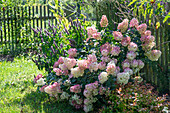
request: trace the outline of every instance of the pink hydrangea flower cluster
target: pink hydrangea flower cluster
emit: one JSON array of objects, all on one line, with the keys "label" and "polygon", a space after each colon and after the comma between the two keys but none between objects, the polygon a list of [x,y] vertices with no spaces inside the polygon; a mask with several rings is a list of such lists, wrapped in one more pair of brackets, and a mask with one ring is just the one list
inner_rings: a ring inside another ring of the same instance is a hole
[{"label": "pink hydrangea flower cluster", "polygon": [[50,96],[53,96],[57,98],[59,93],[62,93],[62,91],[60,87],[60,84],[56,82],[51,85],[45,87],[44,90],[47,94],[48,93]]},{"label": "pink hydrangea flower cluster", "polygon": [[99,32],[95,33],[92,35],[92,39],[93,38],[97,40],[101,40],[101,33]]},{"label": "pink hydrangea flower cluster", "polygon": [[131,40],[131,38],[129,37],[124,37],[121,42],[122,46],[126,47],[127,46],[130,44]]},{"label": "pink hydrangea flower cluster", "polygon": [[81,86],[78,84],[70,87],[70,92],[79,93],[81,92]]},{"label": "pink hydrangea flower cluster", "polygon": [[97,58],[95,54],[94,53],[89,55],[88,56],[88,60],[87,58],[88,63],[90,63],[97,62]]},{"label": "pink hydrangea flower cluster", "polygon": [[77,56],[77,50],[74,48],[72,48],[68,50],[69,58],[73,58]]},{"label": "pink hydrangea flower cluster", "polygon": [[92,37],[94,33],[97,33],[97,29],[93,26],[91,27],[87,27],[86,31],[87,29],[87,33],[90,39]]},{"label": "pink hydrangea flower cluster", "polygon": [[88,61],[87,65],[88,63],[88,69],[91,71],[89,72],[97,71],[98,70],[98,66],[97,59],[96,55],[94,53],[89,55],[88,56],[87,63]]},{"label": "pink hydrangea flower cluster", "polygon": [[90,71],[91,72],[99,70],[98,69],[98,63],[96,62],[91,62],[90,64],[89,62],[88,68]]},{"label": "pink hydrangea flower cluster", "polygon": [[108,25],[108,20],[106,16],[107,15],[103,15],[100,22],[100,26],[103,27],[107,27]]},{"label": "pink hydrangea flower cluster", "polygon": [[53,68],[53,71],[56,72],[57,77],[58,76],[62,75],[62,70],[59,68]]},{"label": "pink hydrangea flower cluster", "polygon": [[101,54],[103,50],[109,51],[110,52],[112,48],[110,44],[108,42],[104,44],[100,47]]},{"label": "pink hydrangea flower cluster", "polygon": [[93,38],[97,40],[101,40],[101,33],[96,31],[98,30],[93,26],[90,27],[87,27],[86,31],[87,29],[88,39],[87,37],[86,42],[90,39]]},{"label": "pink hydrangea flower cluster", "polygon": [[99,85],[97,80],[96,82],[85,85],[85,88],[83,93],[86,98],[84,100],[84,111],[87,112],[88,112],[93,110],[93,108],[92,104],[96,102],[97,100],[98,99],[92,96],[94,96],[98,95],[98,87]]},{"label": "pink hydrangea flower cluster", "polygon": [[102,70],[106,69],[106,63],[102,61],[102,63],[101,61],[98,65],[98,69]]},{"label": "pink hydrangea flower cluster", "polygon": [[140,24],[137,28],[137,30],[138,30],[140,34],[144,34],[147,28],[147,26],[144,22],[144,24]]},{"label": "pink hydrangea flower cluster", "polygon": [[108,42],[104,44],[100,47],[100,51],[102,55],[101,60],[104,62],[109,62],[111,60],[109,56],[110,53],[112,49],[112,47]]},{"label": "pink hydrangea flower cluster", "polygon": [[133,18],[130,22],[129,26],[132,27],[136,27],[137,28],[139,23],[137,19],[135,18]]},{"label": "pink hydrangea flower cluster", "polygon": [[148,30],[146,31],[145,32],[141,37],[140,39],[143,43],[142,46],[143,50],[148,51],[149,51],[157,44],[153,41],[155,41],[155,37],[151,35],[151,31]]},{"label": "pink hydrangea flower cluster", "polygon": [[120,41],[124,38],[123,37],[122,33],[117,31],[113,31],[113,33],[112,33],[115,40]]},{"label": "pink hydrangea flower cluster", "polygon": [[122,65],[123,69],[130,67],[130,60],[126,59],[122,62]]},{"label": "pink hydrangea flower cluster", "polygon": [[129,51],[131,52],[128,52],[126,56],[128,58],[126,59],[132,60],[136,57],[136,53],[133,51]]},{"label": "pink hydrangea flower cluster", "polygon": [[88,61],[86,60],[78,60],[77,63],[79,68],[83,70],[87,68],[88,66]]},{"label": "pink hydrangea flower cluster", "polygon": [[123,22],[119,23],[117,29],[120,29],[123,34],[128,28],[128,24],[129,20],[128,19],[124,19]]},{"label": "pink hydrangea flower cluster", "polygon": [[57,73],[55,74],[58,76],[65,74],[68,74],[68,70],[69,70],[75,66],[77,62],[76,61],[74,58],[68,58],[60,57],[58,61],[56,62],[55,63],[53,67],[53,71]]},{"label": "pink hydrangea flower cluster", "polygon": [[114,56],[119,56],[119,54],[121,51],[119,46],[114,46],[113,48],[112,46],[111,54]]},{"label": "pink hydrangea flower cluster", "polygon": [[45,77],[41,75],[43,74],[39,74],[33,79],[34,83],[37,83],[37,79],[38,80],[43,77]]},{"label": "pink hydrangea flower cluster", "polygon": [[115,61],[112,61],[108,63],[107,68],[106,70],[108,74],[114,75],[116,70],[116,66],[114,62]]},{"label": "pink hydrangea flower cluster", "polygon": [[44,89],[48,86],[46,85],[45,85],[39,89],[41,90],[39,91],[44,92]]},{"label": "pink hydrangea flower cluster", "polygon": [[71,71],[71,76],[72,74],[74,78],[77,78],[83,76],[84,72],[84,70],[79,68],[80,67],[74,67],[76,68],[72,68]]},{"label": "pink hydrangea flower cluster", "polygon": [[138,48],[137,44],[133,43],[135,42],[130,42],[129,46],[128,47],[129,52],[130,51],[134,51],[135,52]]}]

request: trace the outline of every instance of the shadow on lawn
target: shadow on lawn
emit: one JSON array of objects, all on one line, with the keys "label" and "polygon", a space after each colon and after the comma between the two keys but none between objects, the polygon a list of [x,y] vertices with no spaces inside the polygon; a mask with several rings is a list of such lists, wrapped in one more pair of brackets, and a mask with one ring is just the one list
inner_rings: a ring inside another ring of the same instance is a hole
[{"label": "shadow on lawn", "polygon": [[55,102],[49,99],[50,98],[46,95],[48,94],[35,92],[32,91],[31,93],[25,94],[25,96],[22,101],[21,104],[22,104],[22,108],[21,112],[26,113],[24,112],[30,112],[30,110],[28,111],[27,107],[29,107],[31,110],[31,112],[38,112],[53,113],[85,113],[81,110],[77,110],[72,107],[69,103],[63,102]]}]

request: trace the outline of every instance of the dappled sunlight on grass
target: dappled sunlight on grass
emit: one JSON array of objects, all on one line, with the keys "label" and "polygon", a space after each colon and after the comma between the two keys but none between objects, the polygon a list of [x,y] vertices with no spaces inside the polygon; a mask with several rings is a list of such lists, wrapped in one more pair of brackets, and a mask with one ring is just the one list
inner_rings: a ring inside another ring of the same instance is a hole
[{"label": "dappled sunlight on grass", "polygon": [[45,75],[45,71],[43,70],[40,71],[36,66],[31,60],[26,60],[22,58],[15,58],[13,62],[9,62],[3,61],[5,62],[0,62],[0,111],[2,113],[10,113],[8,112],[15,113],[24,112],[22,113],[31,112],[35,112],[54,113],[54,112],[61,113],[80,113],[83,111],[77,110],[75,110],[71,105],[70,107],[69,103],[63,102],[50,101],[50,100],[47,94],[43,93],[39,93],[34,86],[33,80],[34,76],[40,73]]}]

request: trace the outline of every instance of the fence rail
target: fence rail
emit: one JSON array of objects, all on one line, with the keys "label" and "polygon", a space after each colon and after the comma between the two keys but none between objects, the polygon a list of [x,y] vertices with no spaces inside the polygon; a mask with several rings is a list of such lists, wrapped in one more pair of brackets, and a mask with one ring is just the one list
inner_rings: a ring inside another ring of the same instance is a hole
[{"label": "fence rail", "polygon": [[[43,29],[48,28],[48,20],[52,21],[54,25],[57,21],[53,14],[50,10],[50,7],[47,5],[43,5],[41,6],[37,6],[15,7],[6,7],[0,10],[0,53],[9,52],[14,52],[14,53],[18,51],[21,52],[22,48],[28,47],[29,41],[36,41],[34,37],[33,31],[30,29],[33,28],[39,27]],[[143,72],[144,73],[145,73],[143,76],[145,80],[152,83],[157,86],[159,91],[168,92],[169,92],[170,95],[170,79],[169,72],[170,66],[169,55],[170,57],[169,49],[169,45],[170,44],[166,43],[169,39],[169,27],[167,23],[166,24],[162,24],[161,20],[157,20],[155,21],[160,21],[162,26],[161,26],[157,29],[156,29],[152,26],[149,25],[153,35],[155,36],[156,40],[157,49],[160,49],[162,52],[161,58],[159,60],[157,65],[154,61],[154,63],[145,65]],[[104,6],[101,6],[95,7],[96,13],[96,17],[97,25],[100,26],[99,22],[101,17],[103,14],[107,16],[110,23],[111,21],[112,25],[111,23],[109,27],[114,29],[112,30],[116,30],[116,23],[112,23],[114,21],[119,22],[117,23],[121,22],[121,19],[117,16],[115,12],[119,11],[115,9],[113,4],[101,4]],[[150,18],[148,16],[145,20],[141,13],[138,19],[140,19],[139,20],[147,23],[148,25],[148,21],[145,21]],[[36,46],[34,42],[33,44],[35,45],[30,45],[30,47]],[[160,71],[161,70],[162,74],[161,76],[160,73],[156,73]],[[154,26],[157,23],[153,23]]]}]

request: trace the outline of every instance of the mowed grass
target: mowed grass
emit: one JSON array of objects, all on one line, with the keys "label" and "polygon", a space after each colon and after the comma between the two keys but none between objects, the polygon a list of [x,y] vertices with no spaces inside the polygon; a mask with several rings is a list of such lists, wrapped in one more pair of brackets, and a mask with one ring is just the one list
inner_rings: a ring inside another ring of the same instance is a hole
[{"label": "mowed grass", "polygon": [[31,113],[35,112],[42,113],[79,113],[83,111],[78,111],[76,110],[66,102],[57,102],[50,99],[49,98],[47,94],[43,93],[39,93],[39,92],[35,90],[37,89],[33,82],[34,75],[41,73],[41,74],[45,74],[45,71],[43,70],[40,71],[36,66],[31,60],[25,60],[22,58],[15,58],[13,62],[5,62],[7,61],[0,62],[0,113]]}]

